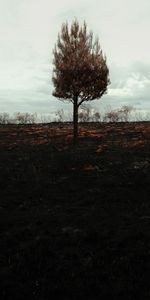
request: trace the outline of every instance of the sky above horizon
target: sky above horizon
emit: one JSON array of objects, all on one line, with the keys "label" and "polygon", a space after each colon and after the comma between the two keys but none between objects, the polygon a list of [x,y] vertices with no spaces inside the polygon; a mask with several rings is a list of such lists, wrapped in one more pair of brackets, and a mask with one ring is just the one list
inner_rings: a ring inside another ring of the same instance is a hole
[{"label": "sky above horizon", "polygon": [[150,111],[150,98],[149,94],[150,90],[150,41],[149,37],[150,21],[150,0],[92,0],[54,0],[0,0],[0,112],[7,112],[12,113],[17,111],[24,112],[53,113],[63,107],[65,112],[73,107],[58,100],[52,96],[53,87],[51,79],[52,75],[52,64],[53,56],[52,51],[57,40],[57,36],[60,31],[62,23],[68,21],[69,25],[76,18],[81,25],[86,20],[88,30],[93,30],[94,36],[98,37],[103,51],[107,57],[107,62],[110,72],[110,77],[111,83],[108,88],[108,92],[99,100],[90,102],[91,106],[95,106],[99,110],[109,106],[113,109],[119,108],[124,105],[130,105],[141,111]]}]

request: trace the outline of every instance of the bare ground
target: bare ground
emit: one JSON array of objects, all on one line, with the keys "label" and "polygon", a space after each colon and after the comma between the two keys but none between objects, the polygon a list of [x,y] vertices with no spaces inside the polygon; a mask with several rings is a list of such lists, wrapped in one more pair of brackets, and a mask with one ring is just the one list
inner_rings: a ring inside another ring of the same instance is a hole
[{"label": "bare ground", "polygon": [[80,124],[79,144],[73,147],[72,140],[72,124],[57,124],[19,126],[8,125],[0,127],[0,251],[0,299],[8,299],[23,300],[28,298],[41,300],[54,299],[76,299],[80,296],[84,299],[150,299],[149,279],[150,275],[150,152],[150,122],[142,123],[93,124]]}]

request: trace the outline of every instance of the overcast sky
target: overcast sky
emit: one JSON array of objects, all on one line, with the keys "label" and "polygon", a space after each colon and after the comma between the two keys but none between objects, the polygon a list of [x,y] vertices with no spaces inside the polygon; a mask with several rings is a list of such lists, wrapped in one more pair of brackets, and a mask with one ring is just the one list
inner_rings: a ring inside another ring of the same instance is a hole
[{"label": "overcast sky", "polygon": [[51,82],[52,72],[52,51],[57,40],[57,36],[63,22],[68,21],[70,25],[75,18],[82,24],[85,19],[88,29],[93,31],[94,35],[98,36],[103,50],[107,57],[107,61],[110,71],[110,76],[111,84],[108,89],[108,93],[99,100],[92,102],[99,110],[105,106],[111,105],[113,109],[121,107],[123,105],[131,105],[140,110],[150,110],[150,40],[149,36],[150,26],[150,0],[61,0],[0,0],[0,112],[13,112],[20,111],[37,112],[42,113],[53,112],[63,107],[65,111],[72,106],[61,102],[52,96],[53,87]]}]

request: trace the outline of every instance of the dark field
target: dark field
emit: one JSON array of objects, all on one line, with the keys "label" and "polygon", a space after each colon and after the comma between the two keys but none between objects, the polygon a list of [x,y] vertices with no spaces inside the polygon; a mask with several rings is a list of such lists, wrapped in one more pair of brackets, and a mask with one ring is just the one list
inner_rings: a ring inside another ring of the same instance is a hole
[{"label": "dark field", "polygon": [[150,142],[150,123],[93,124],[80,125],[80,134],[78,146],[72,146],[72,129],[70,124],[60,124],[18,126],[8,125],[0,127],[0,285],[0,299],[20,300],[31,299],[43,300],[56,299],[97,299],[125,300],[134,299],[150,299]]}]

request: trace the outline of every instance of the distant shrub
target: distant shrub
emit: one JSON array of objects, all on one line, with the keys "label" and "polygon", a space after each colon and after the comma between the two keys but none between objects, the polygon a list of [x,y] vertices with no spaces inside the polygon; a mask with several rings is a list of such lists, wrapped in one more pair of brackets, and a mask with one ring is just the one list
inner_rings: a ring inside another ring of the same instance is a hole
[{"label": "distant shrub", "polygon": [[99,122],[101,119],[100,113],[96,111],[90,106],[84,105],[85,106],[81,106],[81,108],[79,112],[78,117],[80,122]]},{"label": "distant shrub", "polygon": [[28,112],[22,113],[18,112],[14,114],[14,122],[18,124],[32,124],[36,122],[37,114],[35,113],[26,113]]},{"label": "distant shrub", "polygon": [[101,120],[101,116],[99,112],[95,112],[93,116],[93,121],[98,122],[102,121]]},{"label": "distant shrub", "polygon": [[110,122],[118,122],[119,120],[119,113],[116,111],[109,111],[111,112],[107,112],[106,115],[106,120],[108,120]]},{"label": "distant shrub", "polygon": [[64,111],[63,109],[56,111],[56,121],[59,122],[63,122],[65,120],[65,116]]},{"label": "distant shrub", "polygon": [[0,113],[0,124],[8,124],[10,120],[10,117],[8,113],[4,112],[5,113]]},{"label": "distant shrub", "polygon": [[115,110],[111,110],[111,109],[105,113],[104,117],[104,121],[109,122],[129,122],[130,120],[130,118],[131,112],[135,109],[131,106],[122,106],[121,109]]}]

